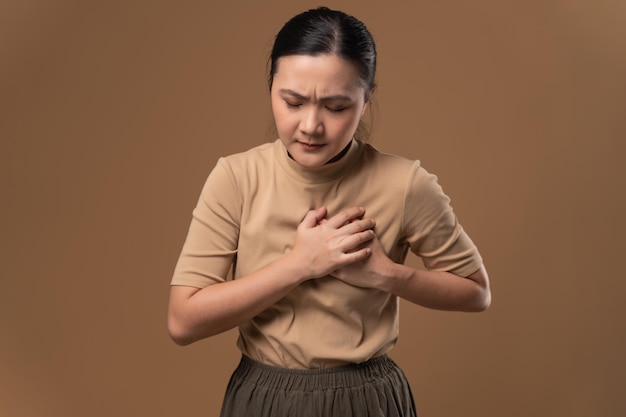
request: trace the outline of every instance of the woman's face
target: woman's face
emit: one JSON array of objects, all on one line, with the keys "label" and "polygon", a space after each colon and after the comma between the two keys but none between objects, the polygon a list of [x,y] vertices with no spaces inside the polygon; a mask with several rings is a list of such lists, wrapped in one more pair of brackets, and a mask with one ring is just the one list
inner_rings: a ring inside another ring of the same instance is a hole
[{"label": "woman's face", "polygon": [[331,53],[317,56],[301,55],[291,55],[280,58],[273,80],[271,94],[272,108],[279,137],[295,161],[306,167],[316,167],[326,164],[349,143],[355,132],[366,105],[365,94],[356,67],[351,63]]}]

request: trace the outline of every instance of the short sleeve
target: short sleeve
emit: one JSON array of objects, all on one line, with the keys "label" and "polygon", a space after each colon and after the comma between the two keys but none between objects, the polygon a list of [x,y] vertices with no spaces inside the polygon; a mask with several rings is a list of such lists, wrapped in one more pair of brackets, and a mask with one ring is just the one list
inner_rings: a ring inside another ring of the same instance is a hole
[{"label": "short sleeve", "polygon": [[413,253],[420,257],[427,269],[450,272],[465,277],[470,275],[479,269],[482,264],[482,259],[475,245],[459,223],[457,218],[450,204],[450,199],[443,191],[439,184],[436,176],[428,172],[420,166],[419,162],[414,163],[407,186],[403,216],[403,234]]},{"label": "short sleeve", "polygon": [[170,284],[202,288],[212,284],[225,281],[237,251],[241,210],[241,200],[233,172],[228,165],[225,159],[221,158],[206,181],[197,204],[194,210],[188,233]]}]

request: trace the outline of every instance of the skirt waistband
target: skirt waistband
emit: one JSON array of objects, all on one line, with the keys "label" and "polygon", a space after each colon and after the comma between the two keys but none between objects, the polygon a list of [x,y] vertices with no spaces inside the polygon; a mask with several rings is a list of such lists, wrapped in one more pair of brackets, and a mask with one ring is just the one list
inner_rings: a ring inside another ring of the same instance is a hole
[{"label": "skirt waistband", "polygon": [[395,372],[401,372],[393,360],[386,355],[382,355],[358,364],[350,364],[337,367],[316,369],[298,369],[282,368],[264,364],[243,356],[238,367],[235,371],[233,377],[271,389],[278,390],[316,391],[328,389],[334,390],[357,387],[374,381]]}]

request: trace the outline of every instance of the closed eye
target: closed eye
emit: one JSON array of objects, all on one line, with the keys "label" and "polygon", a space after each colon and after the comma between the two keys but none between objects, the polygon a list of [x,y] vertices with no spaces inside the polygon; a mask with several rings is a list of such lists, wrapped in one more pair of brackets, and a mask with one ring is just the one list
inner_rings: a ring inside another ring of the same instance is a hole
[{"label": "closed eye", "polygon": [[[336,107],[326,106],[325,107],[329,112],[334,113],[340,113],[344,111],[350,107],[348,106],[340,107]],[[298,102],[293,102],[286,100],[284,100],[286,106],[290,109],[296,109],[300,108],[303,104],[304,103]]]},{"label": "closed eye", "polygon": [[303,103],[293,103],[285,100],[285,103],[287,107],[291,109],[295,109],[299,108],[302,104]]},{"label": "closed eye", "polygon": [[333,113],[339,113],[345,111],[348,107],[335,108],[331,107],[326,107],[327,110]]}]

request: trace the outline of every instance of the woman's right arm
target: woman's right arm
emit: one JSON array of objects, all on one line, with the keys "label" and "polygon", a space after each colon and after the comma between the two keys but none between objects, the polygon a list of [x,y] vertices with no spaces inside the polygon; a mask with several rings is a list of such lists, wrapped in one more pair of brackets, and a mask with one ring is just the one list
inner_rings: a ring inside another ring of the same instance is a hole
[{"label": "woman's right arm", "polygon": [[200,289],[193,287],[175,285],[171,287],[168,315],[168,329],[171,337],[177,344],[184,345],[229,330],[254,317],[289,293],[295,287],[306,280],[322,277],[341,267],[367,258],[371,252],[369,248],[363,248],[363,244],[374,237],[374,220],[361,218],[366,211],[361,207],[352,207],[341,212],[326,221],[322,222],[326,215],[325,207],[310,211],[298,227],[293,248],[290,252],[267,266],[249,275],[233,280],[217,283]]}]

